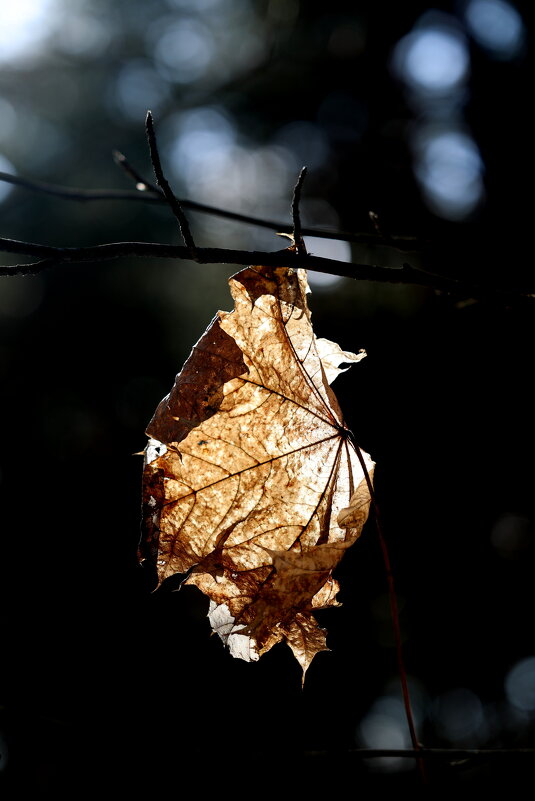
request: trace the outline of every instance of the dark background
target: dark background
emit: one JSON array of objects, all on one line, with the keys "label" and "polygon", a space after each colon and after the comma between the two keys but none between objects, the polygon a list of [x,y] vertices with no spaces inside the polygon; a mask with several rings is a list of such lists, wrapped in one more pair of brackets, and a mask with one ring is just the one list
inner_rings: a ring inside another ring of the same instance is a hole
[{"label": "dark background", "polygon": [[[234,268],[144,260],[126,260],[54,269],[33,278],[0,278],[0,351],[3,434],[0,489],[2,493],[0,777],[9,789],[80,793],[83,788],[209,791],[236,788],[306,791],[351,782],[351,788],[418,785],[411,763],[361,762],[345,752],[354,747],[410,747],[400,700],[384,570],[373,522],[338,568],[343,607],[321,614],[331,652],[316,656],[301,690],[299,668],[286,646],[278,646],[254,665],[233,660],[210,632],[205,599],[194,589],[153,592],[136,559],[140,520],[140,489],[144,427],[217,308],[231,308],[226,279]],[[304,220],[318,227],[373,232],[368,211],[376,212],[385,233],[419,236],[425,243],[423,256],[405,258],[430,270],[503,288],[528,286],[531,279],[532,134],[528,74],[531,19],[520,4],[521,33],[509,49],[492,46],[468,24],[467,3],[423,3],[188,0],[34,2],[33,19],[0,18],[0,168],[30,178],[86,188],[130,188],[129,180],[111,161],[116,147],[151,178],[143,125],[146,108],[152,108],[167,174],[179,196],[288,223],[292,186],[302,163],[309,166],[303,201]],[[420,738],[428,747],[534,747],[535,693],[533,491],[532,302],[525,298],[441,294],[427,289],[342,280],[312,287],[315,331],[353,351],[365,346],[369,358],[337,380],[335,390],[357,440],[377,461],[376,484],[399,595],[405,652]],[[181,241],[170,211],[139,202],[77,203],[13,188],[2,200],[0,236],[61,246],[78,246],[113,241]],[[409,32],[439,29],[460,44],[466,70],[451,56],[434,90],[402,79],[398,44]],[[431,778],[451,785],[518,782],[532,768],[530,757],[460,763],[432,762]],[[190,213],[199,245],[278,249],[281,241],[265,230]],[[312,252],[399,267],[391,252],[309,241]],[[453,132],[464,147],[426,174],[425,145]],[[448,68],[461,77],[448,84]]]}]

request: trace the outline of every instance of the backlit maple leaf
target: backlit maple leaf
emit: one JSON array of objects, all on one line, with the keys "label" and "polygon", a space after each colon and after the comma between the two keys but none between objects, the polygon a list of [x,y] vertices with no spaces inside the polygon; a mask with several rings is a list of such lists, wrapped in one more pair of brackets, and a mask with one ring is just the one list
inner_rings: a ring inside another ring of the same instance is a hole
[{"label": "backlit maple leaf", "polygon": [[279,641],[287,642],[305,672],[316,653],[326,649],[325,633],[312,614],[314,610],[336,605],[337,582],[331,577],[333,569],[360,534],[370,507],[369,479],[375,465],[366,453],[356,450],[330,385],[345,363],[357,362],[366,354],[343,352],[336,343],[314,337],[306,296],[308,288],[304,269],[250,267],[233,276],[229,282],[235,305],[233,313],[219,312],[194,348],[168,396],[161,401],[147,430],[149,441],[144,472],[144,530],[140,557],[156,564],[159,580],[192,570],[184,583],[198,586],[210,599],[209,621],[234,656],[254,661]]}]

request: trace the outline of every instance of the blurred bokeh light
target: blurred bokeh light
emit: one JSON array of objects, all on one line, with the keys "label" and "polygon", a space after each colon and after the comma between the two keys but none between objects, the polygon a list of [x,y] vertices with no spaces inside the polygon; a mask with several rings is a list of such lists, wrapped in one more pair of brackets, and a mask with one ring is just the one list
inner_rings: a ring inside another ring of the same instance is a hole
[{"label": "blurred bokeh light", "polygon": [[483,744],[488,737],[483,704],[476,694],[467,688],[455,688],[438,697],[433,703],[432,714],[435,730],[442,739],[457,747],[476,747]]},{"label": "blurred bokeh light", "polygon": [[507,675],[505,681],[505,689],[507,698],[512,705],[518,709],[535,717],[535,657],[531,656],[523,659],[516,663],[511,669]]},{"label": "blurred bokeh light", "polygon": [[465,5],[464,16],[468,28],[471,34],[480,46],[486,49],[490,54],[499,59],[509,60],[515,58],[522,53],[525,43],[525,28],[521,16],[513,5],[503,0],[468,0]]},{"label": "blurred bokeh light", "polygon": [[4,66],[23,62],[30,63],[46,49],[50,35],[55,31],[60,22],[61,4],[56,0],[19,0],[15,3],[2,3],[0,7],[0,59]]},{"label": "blurred bokeh light", "polygon": [[469,134],[461,130],[427,126],[418,129],[413,138],[413,146],[416,164],[415,169],[425,197],[431,209],[441,216],[453,220],[464,219],[480,204],[484,196],[483,173],[483,163],[476,144]]},{"label": "blurred bokeh light", "polygon": [[434,15],[426,15],[417,28],[401,40],[396,47],[393,58],[395,70],[412,91],[425,97],[447,95],[458,90],[469,74],[469,60],[468,49],[463,35],[458,26],[451,23],[447,24],[442,16],[435,20]]}]

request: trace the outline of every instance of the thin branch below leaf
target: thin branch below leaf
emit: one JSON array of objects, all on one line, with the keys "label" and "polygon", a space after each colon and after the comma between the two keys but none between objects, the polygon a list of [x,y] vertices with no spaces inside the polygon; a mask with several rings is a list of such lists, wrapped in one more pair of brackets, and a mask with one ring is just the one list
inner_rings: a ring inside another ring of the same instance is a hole
[{"label": "thin branch below leaf", "polygon": [[[380,511],[372,481],[363,455],[359,444],[354,442],[356,452],[364,474],[375,515],[375,523],[384,564],[388,588],[389,599],[396,650],[396,655],[406,719],[412,745],[415,753],[419,753],[422,747],[418,740],[415,723],[413,715],[404,657],[398,603],[389,551],[382,525]],[[428,783],[424,760],[418,758],[418,768],[423,785]]]}]

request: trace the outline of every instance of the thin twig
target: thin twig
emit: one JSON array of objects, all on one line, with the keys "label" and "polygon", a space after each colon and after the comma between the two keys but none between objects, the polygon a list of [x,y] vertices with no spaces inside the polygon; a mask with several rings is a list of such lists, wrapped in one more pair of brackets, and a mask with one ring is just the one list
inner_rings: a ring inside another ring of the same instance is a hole
[{"label": "thin twig", "polygon": [[[379,509],[372,481],[360,448],[352,436],[356,452],[363,471],[375,514],[375,521],[387,579],[390,607],[396,650],[396,657],[401,686],[406,719],[414,752],[418,755],[422,748],[418,740],[411,705],[407,674],[404,660],[399,611],[393,573],[387,544],[383,533]],[[424,761],[417,755],[419,773],[423,784],[428,784],[427,774]]]},{"label": "thin twig", "polygon": [[57,266],[62,263],[60,259],[50,258],[46,258],[36,262],[13,265],[0,265],[0,277],[19,275],[24,276],[34,276],[51,268]]},{"label": "thin twig", "polygon": [[114,150],[112,154],[114,162],[130,176],[135,181],[137,192],[146,192],[148,191],[158,196],[167,202],[165,196],[161,190],[150,182],[146,180],[128,160],[124,154],[117,150]]},{"label": "thin twig", "polygon": [[[395,639],[396,655],[401,684],[403,701],[412,745],[415,752],[421,751],[421,747],[418,740],[411,705],[407,674],[404,659],[398,604],[388,547],[382,529],[378,505],[374,497],[373,499],[378,536],[384,563],[388,587],[392,624]],[[427,783],[427,776],[423,760],[418,757],[418,765],[423,783]]]},{"label": "thin twig", "polygon": [[[40,192],[71,201],[83,202],[100,201],[138,201],[161,204],[168,202],[158,188],[148,191],[96,189],[89,190],[68,187],[27,179],[0,171],[0,180],[31,191]],[[338,231],[305,227],[301,229],[303,235],[330,240],[340,240],[364,246],[378,246],[390,248],[402,253],[418,253],[422,241],[415,237],[405,236],[396,236],[385,238],[373,233],[351,232],[340,230]],[[179,205],[192,211],[222,218],[245,224],[288,234],[292,234],[292,226],[285,223],[259,218],[233,211],[216,207],[186,199],[179,199]],[[134,168],[130,165],[129,174],[134,177]],[[152,186],[141,177],[141,183]],[[120,166],[125,167],[121,162]]]},{"label": "thin twig", "polygon": [[369,211],[368,214],[370,220],[378,236],[383,236],[383,234],[380,223],[379,219],[379,215],[373,211]]},{"label": "thin twig", "polygon": [[[535,287],[525,286],[497,287],[490,284],[477,284],[418,270],[407,264],[400,269],[375,265],[344,262],[308,254],[300,255],[287,248],[279,251],[247,251],[218,248],[197,248],[195,261],[201,264],[260,265],[299,268],[364,281],[421,286],[469,297],[485,297],[512,300],[523,298],[530,301],[535,293]],[[49,246],[4,238],[0,238],[0,252],[37,257],[40,261],[33,264],[20,264],[0,266],[0,276],[36,274],[56,264],[75,264],[87,262],[99,262],[122,258],[192,259],[191,250],[184,246],[159,243],[135,242],[117,242],[85,247],[67,248]]]},{"label": "thin twig", "polygon": [[0,181],[8,183],[32,191],[40,192],[68,200],[81,202],[119,200],[139,200],[162,203],[167,201],[158,193],[158,197],[129,190],[89,189],[70,188],[36,180],[31,180],[5,173],[0,171]]},{"label": "thin twig", "polygon": [[305,165],[301,170],[294,188],[291,208],[293,225],[293,239],[297,255],[306,255],[307,251],[303,238],[300,214],[300,203],[302,186],[307,172],[307,168]]},{"label": "thin twig", "polygon": [[481,749],[457,748],[422,748],[416,749],[377,749],[357,748],[344,751],[308,751],[303,755],[314,758],[322,757],[331,758],[335,756],[346,756],[365,759],[392,758],[447,760],[453,763],[474,759],[485,759],[519,757],[535,757],[535,748],[518,748],[514,749],[500,748]]},{"label": "thin twig", "polygon": [[146,117],[146,130],[151,159],[158,186],[160,187],[174,215],[178,222],[183,240],[190,253],[191,258],[196,261],[197,259],[197,249],[189,227],[189,224],[185,216],[180,203],[172,191],[163,173],[155,136],[152,114],[148,111]]}]

